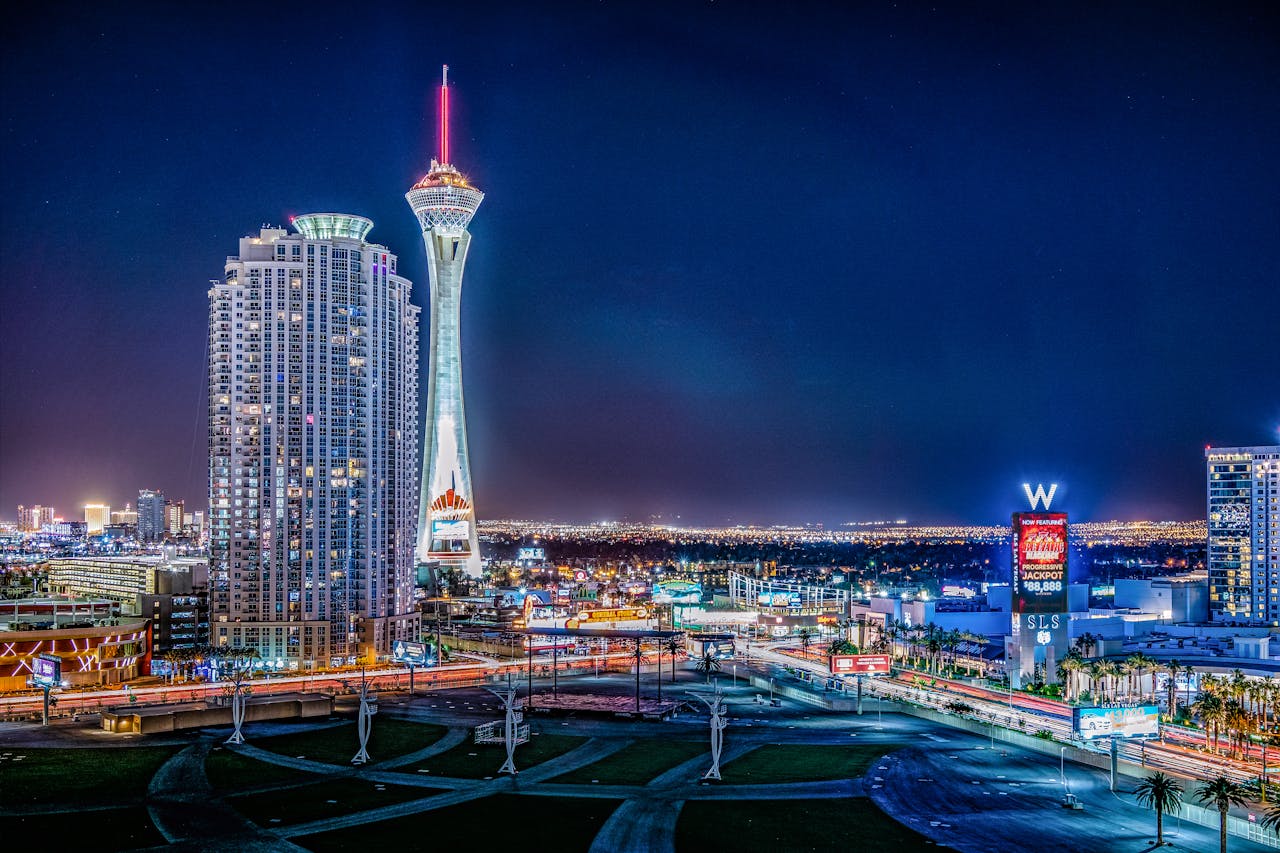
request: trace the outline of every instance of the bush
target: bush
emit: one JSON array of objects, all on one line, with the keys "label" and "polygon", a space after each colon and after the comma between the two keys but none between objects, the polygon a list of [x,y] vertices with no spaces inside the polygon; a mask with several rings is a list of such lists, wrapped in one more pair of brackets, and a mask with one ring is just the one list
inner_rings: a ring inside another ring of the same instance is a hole
[{"label": "bush", "polygon": [[1054,740],[1052,731],[1045,729],[1039,729],[1034,734],[1035,737],[1050,741]]}]

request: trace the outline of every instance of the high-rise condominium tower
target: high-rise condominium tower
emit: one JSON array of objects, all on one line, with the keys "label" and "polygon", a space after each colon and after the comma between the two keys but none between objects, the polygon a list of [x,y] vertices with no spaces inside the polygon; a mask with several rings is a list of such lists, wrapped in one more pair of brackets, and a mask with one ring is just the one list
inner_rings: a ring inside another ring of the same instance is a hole
[{"label": "high-rise condominium tower", "polygon": [[209,293],[210,577],[211,643],[256,648],[263,659],[275,665],[334,665],[388,652],[394,640],[417,639],[420,626],[413,599],[413,539],[416,496],[418,309],[409,303],[411,283],[396,274],[397,258],[387,248],[365,241],[373,222],[354,215],[323,213],[295,217],[296,234],[272,227],[241,239],[238,256],[227,258],[224,281],[214,281]]},{"label": "high-rise condominium tower", "polygon": [[418,220],[425,243],[430,283],[430,342],[428,392],[418,525],[417,562],[461,569],[477,578],[481,568],[467,444],[461,368],[460,331],[460,301],[463,273],[471,236],[466,228],[484,197],[450,162],[449,149],[447,65],[440,91],[440,157],[432,160],[429,171],[405,196]]},{"label": "high-rise condominium tower", "polygon": [[1207,559],[1211,614],[1219,620],[1280,623],[1280,446],[1206,448],[1208,541]]},{"label": "high-rise condominium tower", "polygon": [[166,531],[166,503],[165,496],[158,491],[142,490],[138,494],[137,513],[137,535],[139,540],[146,542],[154,542],[162,540]]}]

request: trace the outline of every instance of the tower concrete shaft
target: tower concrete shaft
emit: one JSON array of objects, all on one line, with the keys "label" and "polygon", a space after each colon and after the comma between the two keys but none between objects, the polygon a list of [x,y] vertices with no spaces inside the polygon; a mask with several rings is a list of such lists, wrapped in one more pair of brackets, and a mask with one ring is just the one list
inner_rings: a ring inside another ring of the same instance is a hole
[{"label": "tower concrete shaft", "polygon": [[430,323],[427,415],[423,451],[417,555],[419,565],[437,563],[443,568],[457,568],[476,578],[481,570],[467,441],[461,365],[460,330],[460,300],[464,268],[471,237],[466,228],[484,196],[452,166],[432,161],[430,172],[407,193],[406,198],[421,226],[427,255],[430,285]]}]

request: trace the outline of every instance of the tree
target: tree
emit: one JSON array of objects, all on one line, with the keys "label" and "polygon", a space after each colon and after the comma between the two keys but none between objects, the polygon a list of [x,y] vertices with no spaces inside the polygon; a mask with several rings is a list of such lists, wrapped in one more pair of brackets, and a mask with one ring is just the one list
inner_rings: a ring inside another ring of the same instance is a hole
[{"label": "tree", "polygon": [[1176,780],[1162,772],[1155,772],[1144,779],[1134,788],[1139,804],[1155,809],[1157,821],[1157,846],[1163,845],[1163,817],[1165,812],[1174,812],[1181,806],[1182,789]]},{"label": "tree", "polygon": [[708,684],[712,672],[720,672],[722,667],[720,661],[710,652],[706,652],[695,666],[695,670],[706,675]]},{"label": "tree", "polygon": [[1217,753],[1219,732],[1226,719],[1226,708],[1222,697],[1215,692],[1206,691],[1192,704],[1190,710],[1198,716],[1207,733],[1212,735],[1214,752]]},{"label": "tree", "polygon": [[668,637],[663,643],[663,648],[671,655],[672,681],[674,683],[676,679],[676,663],[678,653],[683,650],[684,646],[683,641],[678,637]]},{"label": "tree", "polygon": [[812,640],[813,632],[809,627],[803,627],[796,633],[806,657]]},{"label": "tree", "polygon": [[1075,644],[1079,649],[1084,657],[1091,657],[1093,652],[1096,648],[1100,638],[1096,635],[1088,632],[1083,632],[1075,639]]},{"label": "tree", "polygon": [[1270,829],[1278,836],[1280,836],[1280,802],[1269,806],[1266,813],[1260,824],[1265,828]]},{"label": "tree", "polygon": [[1183,671],[1178,661],[1175,659],[1169,661],[1165,668],[1168,675],[1166,686],[1166,702],[1169,714],[1171,718],[1176,717],[1177,711],[1177,688],[1176,681],[1178,674]]},{"label": "tree", "polygon": [[1065,701],[1072,702],[1076,674],[1080,672],[1085,666],[1083,659],[1076,650],[1071,650],[1058,665],[1058,677],[1065,685]]},{"label": "tree", "polygon": [[1194,796],[1204,805],[1213,805],[1220,813],[1220,853],[1227,853],[1227,816],[1231,805],[1242,806],[1247,804],[1244,787],[1223,776],[1219,776],[1202,784]]},{"label": "tree", "polygon": [[854,644],[846,640],[837,638],[828,643],[827,652],[829,656],[851,654],[855,654],[859,651]]}]

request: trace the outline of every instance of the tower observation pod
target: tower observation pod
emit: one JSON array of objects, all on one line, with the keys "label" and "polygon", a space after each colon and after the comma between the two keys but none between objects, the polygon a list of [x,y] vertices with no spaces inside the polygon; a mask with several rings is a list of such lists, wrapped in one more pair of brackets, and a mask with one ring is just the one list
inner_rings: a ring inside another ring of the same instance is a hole
[{"label": "tower observation pod", "polygon": [[439,159],[432,159],[429,171],[405,196],[420,224],[426,249],[430,286],[430,327],[427,411],[424,435],[416,560],[421,567],[436,564],[441,568],[457,568],[474,577],[480,577],[481,570],[466,432],[461,368],[460,331],[460,300],[463,274],[471,236],[467,228],[484,196],[450,162],[449,142],[448,67],[444,65],[439,103],[440,133]]}]

